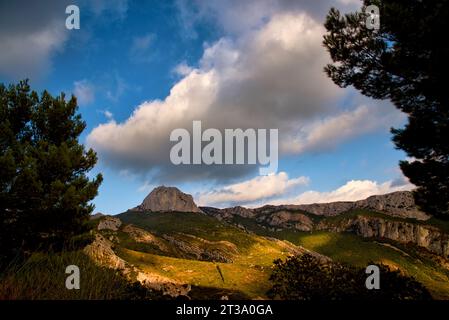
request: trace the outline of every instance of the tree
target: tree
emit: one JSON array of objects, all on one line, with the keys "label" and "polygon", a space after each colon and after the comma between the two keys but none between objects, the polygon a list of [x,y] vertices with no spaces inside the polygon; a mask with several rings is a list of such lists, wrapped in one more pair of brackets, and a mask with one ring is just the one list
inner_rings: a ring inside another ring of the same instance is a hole
[{"label": "tree", "polygon": [[97,160],[96,153],[90,148],[87,152],[83,145],[79,144],[78,139],[86,125],[77,112],[77,98],[73,96],[67,102],[63,93],[53,98],[46,90],[39,96],[35,91],[31,91],[27,81],[22,81],[17,84],[6,87],[0,83],[0,258],[6,258],[18,253],[39,248],[58,247],[74,236],[78,235],[86,230],[86,222],[94,207],[90,202],[95,197],[102,178],[101,173],[90,181],[86,174],[95,164]]},{"label": "tree", "polygon": [[292,300],[430,300],[431,296],[426,288],[412,278],[406,277],[398,271],[393,271],[384,265],[378,265],[380,272],[380,289],[367,290],[365,283],[367,276],[365,269],[330,261],[324,261],[307,253],[302,255],[289,257],[286,261],[276,259],[270,281],[274,284],[268,293],[269,298]]},{"label": "tree", "polygon": [[425,212],[449,220],[449,91],[446,87],[446,80],[449,70],[449,45],[447,41],[447,21],[449,21],[449,0],[444,0],[435,2],[416,0],[403,1],[385,0],[365,1],[365,5],[375,5],[379,7],[380,26],[379,30],[369,30],[365,24],[367,15],[361,12],[356,12],[344,15],[334,8],[329,11],[325,24],[327,31],[323,42],[334,63],[325,66],[325,72],[336,84],[342,87],[353,86],[363,94],[376,99],[388,99],[400,110],[407,114],[408,122],[403,129],[391,129],[396,147],[405,151],[412,160],[399,162],[404,175],[418,188],[414,191],[415,201]]}]

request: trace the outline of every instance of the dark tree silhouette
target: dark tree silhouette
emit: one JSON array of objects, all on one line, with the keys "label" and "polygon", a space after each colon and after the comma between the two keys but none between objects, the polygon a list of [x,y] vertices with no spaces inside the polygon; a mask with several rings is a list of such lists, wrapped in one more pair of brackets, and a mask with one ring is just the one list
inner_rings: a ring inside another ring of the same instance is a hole
[{"label": "dark tree silhouette", "polygon": [[307,253],[300,256],[289,257],[286,261],[276,260],[270,280],[274,286],[268,291],[268,297],[276,299],[299,300],[411,300],[430,300],[431,296],[426,288],[412,278],[406,277],[398,271],[393,271],[384,265],[378,265],[380,272],[380,289],[367,290],[365,283],[368,276],[365,272],[365,269],[330,261],[323,261]]},{"label": "dark tree silhouette", "polygon": [[77,99],[73,96],[67,102],[63,93],[57,97],[52,97],[46,90],[39,96],[35,91],[31,91],[27,80],[7,87],[0,83],[0,257],[6,258],[18,253],[39,248],[58,247],[71,238],[85,231],[87,221],[94,206],[89,203],[97,194],[97,190],[102,180],[100,173],[91,181],[86,175],[89,170],[93,168],[97,160],[96,153],[91,149],[87,151],[77,140],[86,126],[77,112]]},{"label": "dark tree silhouette", "polygon": [[363,11],[343,15],[332,7],[324,24],[328,32],[324,37],[324,43],[334,63],[326,66],[324,70],[337,85],[344,87],[352,85],[364,95],[377,99],[389,99],[400,110],[408,115],[408,122],[403,129],[392,129],[393,140],[397,148],[404,150],[413,161],[400,161],[400,166],[405,176],[418,187],[414,193],[417,204],[427,213],[449,220],[449,92],[446,81],[449,70],[449,43],[447,37],[449,14],[449,0],[433,1],[410,0],[406,1],[384,0],[365,1],[365,5],[377,5],[380,10],[380,30],[369,30],[365,24],[367,16]]}]

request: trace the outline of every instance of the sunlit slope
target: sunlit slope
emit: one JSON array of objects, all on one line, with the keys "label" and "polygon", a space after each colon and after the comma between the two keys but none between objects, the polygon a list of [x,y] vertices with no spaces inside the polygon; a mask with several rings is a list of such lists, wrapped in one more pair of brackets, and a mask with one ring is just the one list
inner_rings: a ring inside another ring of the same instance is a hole
[{"label": "sunlit slope", "polygon": [[[426,286],[435,298],[449,299],[449,271],[412,247],[376,241],[345,233],[320,232],[300,232],[291,230],[271,231],[258,227],[249,220],[241,219],[235,222],[246,227],[250,232],[240,229],[229,223],[198,213],[156,213],[126,212],[118,217],[125,223],[135,225],[156,235],[166,246],[165,252],[141,244],[137,245],[131,241],[122,238],[120,254],[126,260],[146,271],[169,278],[181,283],[186,283],[204,288],[224,289],[239,292],[250,298],[265,298],[265,294],[270,285],[268,280],[274,259],[285,257],[294,251],[292,244],[311,250],[330,257],[335,260],[359,266],[365,266],[370,262],[382,262],[400,270],[415,278]],[[178,240],[195,248],[216,252],[218,255],[198,258],[189,254],[188,250],[183,252],[176,245]],[[217,257],[223,257],[223,261],[213,259]],[[289,241],[274,241],[276,239]]]},{"label": "sunlit slope", "polygon": [[[246,232],[236,227],[202,214],[186,213],[152,213],[128,212],[118,216],[124,223],[131,224],[150,232],[158,238],[163,250],[141,244],[138,246],[120,232],[120,245],[116,252],[127,261],[145,272],[167,278],[179,283],[187,283],[197,287],[215,289],[223,289],[238,293],[236,297],[261,298],[266,298],[266,291],[271,287],[268,280],[273,262],[276,258],[284,258],[290,254],[300,253],[301,249],[287,242],[274,239],[270,239]],[[209,255],[210,259],[199,259],[189,255],[186,246],[194,251],[199,249],[213,251],[217,255]],[[224,262],[213,258],[223,257]]]},{"label": "sunlit slope", "polygon": [[395,242],[389,241],[377,241],[360,237],[349,233],[336,233],[324,231],[306,232],[301,232],[289,229],[285,229],[281,231],[270,231],[258,225],[252,220],[239,217],[235,222],[260,235],[278,238],[278,239],[287,240],[292,243],[327,256],[334,260],[364,267],[370,262],[381,262],[394,268],[398,268],[408,275],[413,277],[420,282],[425,285],[435,298],[442,299],[449,299],[449,270],[441,264],[430,258],[432,255],[428,254],[412,245],[401,245]]}]

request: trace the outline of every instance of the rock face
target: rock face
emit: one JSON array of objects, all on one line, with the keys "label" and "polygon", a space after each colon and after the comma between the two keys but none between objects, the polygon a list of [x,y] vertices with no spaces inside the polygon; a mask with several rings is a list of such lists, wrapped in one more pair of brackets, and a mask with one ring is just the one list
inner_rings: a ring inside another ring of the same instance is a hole
[{"label": "rock face", "polygon": [[101,219],[98,225],[97,229],[100,230],[107,230],[116,231],[119,229],[122,224],[121,220],[118,218],[113,217],[109,216],[105,216],[105,217]]},{"label": "rock face", "polygon": [[116,255],[112,248],[113,243],[105,238],[100,234],[96,234],[93,242],[84,248],[84,252],[89,256],[99,265],[108,267],[113,269],[122,270],[126,269],[126,262],[122,259]]},{"label": "rock face", "polygon": [[[267,205],[259,208],[249,209],[238,207],[223,209],[204,207],[203,211],[207,214],[232,223],[234,217],[238,216],[252,219],[260,226],[267,229],[277,231],[284,229],[295,229],[301,231],[325,230],[335,232],[351,232],[366,238],[387,239],[406,244],[414,244],[444,258],[449,258],[449,234],[425,222],[430,217],[419,210],[416,206],[411,192],[395,192],[389,194],[373,196],[363,200],[352,202],[340,202],[299,205],[283,205],[277,206]],[[376,212],[382,215],[357,213],[358,208],[370,212]],[[332,218],[338,215],[338,219]]]},{"label": "rock face", "polygon": [[357,216],[358,217],[345,219],[336,224],[329,224],[325,222],[318,223],[317,230],[327,230],[335,232],[352,232],[360,236],[368,238],[389,239],[405,244],[410,243],[429,250],[429,251],[445,258],[449,258],[449,235],[443,232],[437,228],[429,225],[419,224],[397,220],[387,220],[379,217]]},{"label": "rock face", "polygon": [[284,206],[290,209],[294,209],[306,211],[317,215],[334,216],[350,210],[360,209],[364,209],[381,212],[393,216],[404,218],[412,218],[420,220],[428,220],[430,216],[419,210],[414,201],[412,193],[408,191],[401,191],[388,194],[372,196],[360,201],[350,202],[342,202],[324,203],[304,205]]},{"label": "rock face", "polygon": [[413,218],[419,220],[426,220],[431,217],[419,210],[414,201],[413,194],[407,191],[403,192],[395,192],[383,195],[377,195],[369,197],[364,200],[356,201],[354,204],[356,208],[365,209],[371,209],[369,210],[384,212],[392,216],[395,216],[403,218]]},{"label": "rock face", "polygon": [[200,213],[202,212],[196,205],[193,200],[192,196],[181,192],[178,188],[174,187],[170,187],[160,186],[151,191],[151,192],[144,200],[141,205],[140,205],[133,210],[145,211],[162,212],[171,212],[175,211],[180,212],[195,212]]},{"label": "rock face", "polygon": [[227,263],[233,263],[233,256],[238,253],[237,247],[232,243],[225,241],[210,241],[191,235],[184,234],[176,236],[163,235],[163,238],[174,246],[188,257],[190,257],[196,260]]},{"label": "rock face", "polygon": [[[164,295],[168,295],[174,298],[187,295],[191,289],[190,285],[178,282],[151,272],[146,272],[129,263],[117,255],[115,251],[116,243],[112,240],[106,239],[102,232],[106,231],[115,234],[120,230],[130,235],[135,241],[140,242],[151,243],[164,246],[157,238],[150,233],[131,225],[124,225],[121,229],[122,222],[119,218],[104,216],[98,225],[94,241],[83,249],[84,253],[88,255],[97,265],[117,270],[131,282],[137,281],[148,288],[159,291]],[[112,238],[117,239],[117,237]]]},{"label": "rock face", "polygon": [[267,217],[264,222],[268,223],[271,226],[286,228],[293,228],[300,231],[311,231],[313,228],[313,222],[310,218],[303,214],[299,213],[294,213],[287,211],[281,210]]},{"label": "rock face", "polygon": [[247,218],[251,218],[258,217],[262,215],[269,215],[281,211],[302,211],[319,216],[336,216],[351,210],[363,209],[380,212],[394,217],[407,218],[411,218],[419,220],[426,220],[431,217],[419,210],[414,201],[412,193],[407,191],[401,191],[388,194],[372,196],[360,201],[343,201],[327,203],[321,203],[294,205],[277,205],[279,206],[268,205],[258,208],[252,209],[241,207],[235,207],[222,209],[218,209],[210,207],[203,207],[203,211],[211,215],[218,217],[222,219],[226,219],[236,215]]}]

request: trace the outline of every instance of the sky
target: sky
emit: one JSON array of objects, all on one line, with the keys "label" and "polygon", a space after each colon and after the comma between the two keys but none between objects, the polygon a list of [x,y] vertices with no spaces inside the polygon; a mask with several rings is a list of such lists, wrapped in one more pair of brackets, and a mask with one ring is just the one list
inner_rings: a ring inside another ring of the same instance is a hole
[{"label": "sky", "polygon": [[[67,1],[63,0],[13,1],[0,0],[0,82],[7,84],[28,78],[33,89],[39,92],[47,90],[56,96],[61,92],[78,97],[79,111],[87,125],[79,141],[97,152],[99,161],[89,175],[103,174],[104,180],[95,199],[95,212],[116,214],[138,205],[151,190],[158,185],[175,186],[192,195],[197,204],[222,207],[239,205],[253,207],[265,204],[293,204],[363,199],[371,195],[414,188],[400,172],[398,162],[407,158],[403,152],[395,149],[391,140],[390,127],[402,127],[406,118],[388,101],[374,100],[363,96],[352,88],[339,88],[323,72],[324,66],[331,61],[322,43],[325,16],[332,6],[346,12],[360,9],[362,3],[357,0],[292,1],[288,0],[203,0],[147,1],[115,0]],[[259,174],[258,165],[173,165],[168,155],[174,143],[169,140],[171,130],[184,128],[190,131],[194,120],[201,120],[203,128],[230,129],[279,129],[279,164],[277,172],[264,176]],[[72,3],[80,8],[80,29],[67,30],[65,8]]]}]

